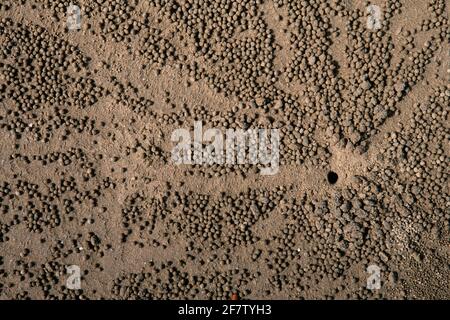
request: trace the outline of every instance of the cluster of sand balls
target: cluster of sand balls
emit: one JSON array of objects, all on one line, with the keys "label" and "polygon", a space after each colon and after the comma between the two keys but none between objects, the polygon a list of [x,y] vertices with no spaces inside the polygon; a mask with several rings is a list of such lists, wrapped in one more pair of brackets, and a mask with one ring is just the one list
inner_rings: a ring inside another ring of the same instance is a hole
[{"label": "cluster of sand balls", "polygon": [[[270,25],[265,1],[169,0],[136,1],[116,0],[72,1],[82,9],[82,31],[94,42],[101,41],[139,65],[139,75],[150,75],[155,82],[167,72],[182,78],[189,93],[193,82],[208,86],[215,95],[234,101],[230,109],[176,101],[177,88],[166,88],[160,100],[149,83],[142,89],[132,80],[126,80],[113,62],[87,54],[77,40],[67,40],[65,22],[69,0],[0,2],[0,134],[5,137],[0,157],[0,207],[0,297],[62,299],[114,298],[121,299],[228,299],[235,293],[241,298],[338,298],[359,299],[409,296],[407,275],[402,274],[405,256],[415,267],[445,258],[439,250],[423,244],[431,239],[436,247],[448,245],[449,223],[447,182],[449,85],[435,86],[427,98],[408,107],[402,105],[416,85],[424,83],[435,58],[449,37],[445,0],[428,0],[428,17],[411,30],[391,30],[396,18],[404,12],[403,0],[388,0],[382,7],[381,29],[367,29],[367,12],[340,0],[274,1],[281,32]],[[260,167],[251,165],[194,165],[175,168],[170,162],[170,145],[163,142],[175,128],[191,128],[196,120],[221,129],[246,129],[254,127],[279,130],[281,135],[280,165],[292,165],[321,174],[328,171],[335,149],[376,157],[367,169],[332,187],[327,183],[313,190],[297,190],[298,183],[250,185],[243,191],[204,192],[189,189],[190,181],[201,185],[216,178],[243,181],[258,175]],[[379,292],[366,289],[365,269],[372,264],[380,266],[387,289]],[[11,18],[13,10],[43,12],[52,22],[34,23],[25,18],[20,23]],[[66,265],[82,265],[82,289],[68,289]],[[391,130],[384,128],[387,122],[407,111],[410,117]],[[379,150],[370,149],[372,140],[384,134]],[[447,264],[435,264],[439,274],[448,275]],[[336,44],[343,46],[339,61],[333,53]],[[427,32],[430,36],[421,44],[416,39]],[[282,64],[276,58],[283,52],[288,56]],[[127,111],[125,116],[103,105]],[[279,32],[289,40],[281,45]],[[402,55],[394,61],[394,53],[398,48]],[[448,291],[440,291],[440,297],[449,295]],[[346,78],[340,72],[351,70]]]},{"label": "cluster of sand balls", "polygon": [[[272,84],[277,80],[276,73],[273,69],[274,49],[272,30],[268,29],[260,11],[256,10],[261,1],[238,2],[214,1],[206,3],[195,1],[179,4],[174,2],[150,1],[153,5],[164,12],[176,24],[178,28],[186,32],[192,41],[195,52],[209,63],[214,65],[214,73],[208,72],[202,68],[183,61],[182,67],[192,74],[195,79],[206,79],[217,92],[223,92],[226,96],[235,95],[244,98],[265,95],[271,96],[273,89],[267,88],[267,83]],[[257,33],[258,37],[246,38],[237,41],[232,37],[236,33],[243,32],[247,30],[252,30]]]},{"label": "cluster of sand balls", "polygon": [[249,283],[261,275],[257,272],[253,273],[246,269],[238,269],[230,270],[224,273],[218,272],[212,272],[208,274],[190,274],[179,269],[173,261],[170,260],[165,263],[157,263],[150,261],[142,272],[129,274],[121,276],[115,279],[112,293],[116,298],[123,299],[197,299],[201,297],[204,299],[230,299],[230,293],[238,294],[242,296],[250,294],[251,290],[245,288]]},{"label": "cluster of sand balls", "polygon": [[[69,67],[79,71],[86,68],[89,59],[82,56],[78,49],[55,36],[49,35],[41,26],[34,26],[30,29],[20,24],[15,25],[11,19],[2,19],[0,27],[5,37],[5,44],[3,54],[5,58],[0,65],[4,81],[0,92],[2,98],[12,102],[18,107],[14,110],[8,109],[5,115],[0,118],[0,126],[7,129],[19,140],[24,133],[32,133],[34,139],[48,142],[53,132],[61,127],[66,127],[61,139],[65,139],[73,132],[79,132],[87,131],[94,135],[99,133],[95,121],[86,116],[80,118],[76,118],[69,115],[68,109],[73,107],[86,108],[96,103],[103,95],[103,89],[95,85],[94,81],[80,76],[72,77],[65,73]],[[47,115],[41,113],[42,107],[52,105],[53,112]]]},{"label": "cluster of sand balls", "polygon": [[[446,107],[449,103],[450,93],[448,87],[435,88],[434,96],[429,97],[429,100],[415,105],[408,123],[397,130],[386,134],[386,143],[380,154],[380,160],[389,165],[382,168],[376,165],[372,170],[383,184],[389,185],[392,178],[396,181],[395,188],[402,194],[400,203],[404,203],[404,207],[398,212],[403,216],[409,216],[409,212],[413,213],[412,218],[420,231],[424,229],[429,231],[440,221],[448,225],[448,214],[445,209],[450,198],[444,189],[448,178],[448,173],[445,169],[448,162],[448,155],[445,151],[450,132],[447,125],[448,111]],[[434,215],[423,218],[424,212],[417,214],[414,208],[419,204],[424,207],[431,205],[434,209]]]}]

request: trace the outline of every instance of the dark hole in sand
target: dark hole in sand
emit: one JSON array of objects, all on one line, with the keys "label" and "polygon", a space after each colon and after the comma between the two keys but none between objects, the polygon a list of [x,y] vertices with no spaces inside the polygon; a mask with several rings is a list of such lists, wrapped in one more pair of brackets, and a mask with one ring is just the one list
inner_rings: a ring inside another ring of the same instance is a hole
[{"label": "dark hole in sand", "polygon": [[333,171],[329,171],[327,175],[327,179],[330,184],[335,184],[337,182],[338,178],[338,174]]}]

